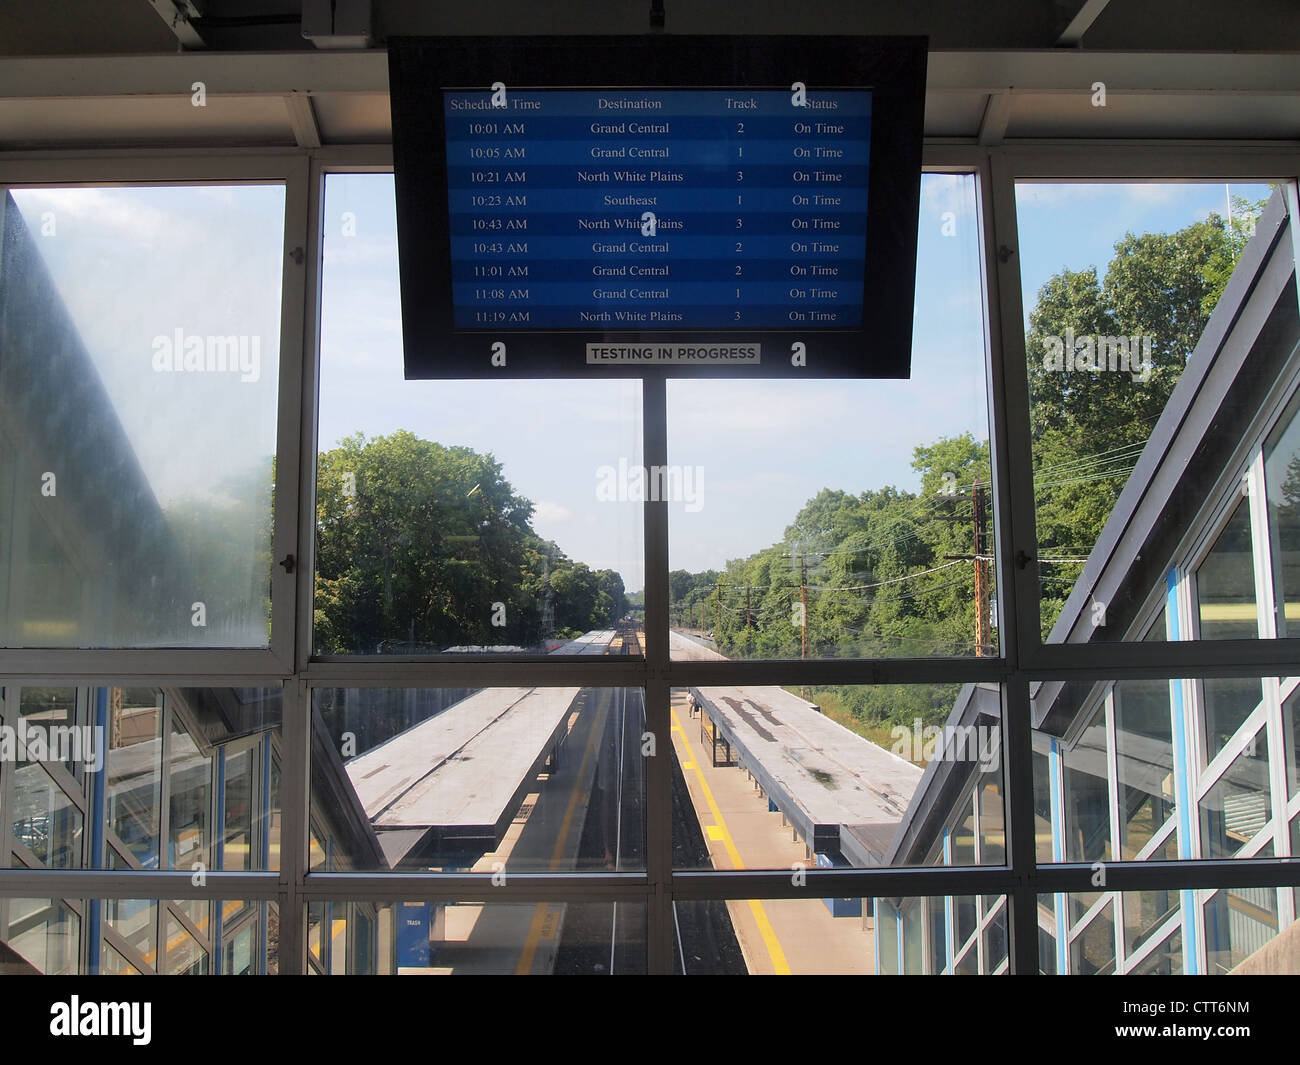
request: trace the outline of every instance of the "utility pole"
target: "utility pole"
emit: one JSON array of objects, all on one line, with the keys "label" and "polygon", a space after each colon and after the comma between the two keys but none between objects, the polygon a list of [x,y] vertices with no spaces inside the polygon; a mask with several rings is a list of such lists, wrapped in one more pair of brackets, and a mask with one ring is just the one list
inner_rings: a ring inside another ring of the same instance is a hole
[{"label": "utility pole", "polygon": [[972,486],[975,622],[975,655],[983,658],[988,641],[988,592],[986,572],[982,549],[983,539],[983,506],[985,489],[976,478]]},{"label": "utility pole", "polygon": [[800,555],[801,591],[801,658],[807,659],[807,578],[806,555],[802,550]]},{"label": "utility pole", "polygon": [[[985,540],[984,507],[987,489],[977,478],[973,483],[970,498],[972,505],[972,552],[968,555],[947,554],[942,557],[949,560],[974,561],[974,629],[975,653],[977,657],[985,657],[991,648],[989,612],[989,579],[985,554],[983,548]],[[935,520],[948,521],[964,521],[958,515],[946,516],[936,516]],[[966,496],[949,495],[950,500],[965,500]]]},{"label": "utility pole", "polygon": [[549,546],[544,560],[543,589],[540,625],[543,639],[548,638],[553,635],[555,628],[554,597],[550,582],[549,564],[551,557],[551,551]]},{"label": "utility pole", "polygon": [[746,587],[746,629],[752,628],[751,610],[750,601],[750,593],[751,587],[747,582]]},{"label": "utility pole", "polygon": [[716,641],[720,628],[720,600],[721,582],[716,582],[715,587],[715,623],[714,636]]}]

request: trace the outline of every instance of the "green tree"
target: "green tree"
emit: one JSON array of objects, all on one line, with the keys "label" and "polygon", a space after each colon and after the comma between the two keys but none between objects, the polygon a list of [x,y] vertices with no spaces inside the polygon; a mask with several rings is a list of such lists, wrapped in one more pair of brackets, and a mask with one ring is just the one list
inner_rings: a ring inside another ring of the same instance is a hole
[{"label": "green tree", "polygon": [[446,447],[403,431],[372,438],[357,433],[318,457],[315,640],[321,653],[437,650],[452,645],[537,645],[543,637],[543,605],[552,605],[556,635],[565,636],[610,626],[627,606],[619,576],[569,560],[556,545],[540,539],[531,527],[532,504],[513,490],[496,459],[463,447]]},{"label": "green tree", "polygon": [[[1100,281],[1095,266],[1082,271],[1062,270],[1040,287],[1026,337],[1038,539],[1041,557],[1085,557],[1095,543],[1137,459],[1196,346],[1264,205],[1240,201],[1231,228],[1217,213],[1173,233],[1128,234],[1114,246],[1114,255]],[[1139,365],[1138,373],[1057,366],[1051,356],[1071,338],[1092,338],[1093,353],[1101,336],[1129,338],[1130,363]],[[1077,563],[1043,563],[1043,636],[1050,631],[1082,566]],[[1141,337],[1142,360],[1133,351],[1133,337]]]}]

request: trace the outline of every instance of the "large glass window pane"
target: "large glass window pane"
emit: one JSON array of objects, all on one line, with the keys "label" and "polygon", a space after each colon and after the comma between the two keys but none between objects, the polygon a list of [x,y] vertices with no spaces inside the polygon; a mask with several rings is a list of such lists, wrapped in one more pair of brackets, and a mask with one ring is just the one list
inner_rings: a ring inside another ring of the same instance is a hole
[{"label": "large glass window pane", "polygon": [[266,869],[280,869],[280,850],[281,812],[279,798],[279,787],[281,774],[278,756],[269,752],[265,755],[269,763],[270,789],[270,797],[265,836],[262,846],[266,859]]},{"label": "large glass window pane", "polygon": [[30,975],[38,973],[48,975],[78,975],[81,971],[81,954],[80,943],[81,921],[79,915],[64,902],[57,899],[7,899],[7,916],[4,903],[0,901],[0,915],[5,915],[0,931],[0,975]]},{"label": "large glass window pane", "polygon": [[15,843],[31,853],[39,865],[51,868],[74,869],[83,866],[84,816],[73,800],[39,763],[30,762],[10,769],[13,777],[11,823]]},{"label": "large glass window pane", "polygon": [[1153,935],[1162,930],[1169,919],[1180,908],[1180,896],[1178,891],[1138,891],[1124,892],[1121,896],[1124,919],[1124,927],[1127,952],[1131,955],[1137,952]]},{"label": "large glass window pane", "polygon": [[542,652],[588,631],[611,628],[643,603],[642,504],[649,486],[641,458],[640,387],[636,381],[406,381],[403,376],[395,208],[392,174],[334,174],[326,182],[320,391],[314,644],[319,654],[423,654],[485,650]]},{"label": "large glass window pane", "polygon": [[1039,953],[1039,972],[1043,975],[1056,975],[1060,968],[1058,955],[1057,936],[1058,929],[1056,917],[1054,896],[1039,896],[1037,905],[1039,937],[1038,943]]},{"label": "large glass window pane", "polygon": [[[707,910],[694,904],[677,903],[676,916],[683,936],[673,952],[678,955],[677,971],[689,974],[764,975],[895,974],[903,963],[908,973],[926,972],[930,954],[923,942],[926,915],[924,899],[821,898],[815,895],[806,898],[729,900],[710,904]],[[719,944],[718,958],[692,957],[691,944],[704,941]],[[903,958],[900,962],[900,926]],[[879,962],[877,968],[877,936],[879,940]]]},{"label": "large glass window pane", "polygon": [[644,818],[645,759],[641,753],[645,723],[641,689],[546,688],[434,689],[323,689],[315,693],[312,775],[312,869],[323,871],[471,871],[496,875],[505,871],[634,870],[645,869]]},{"label": "large glass window pane", "polygon": [[877,898],[874,902],[874,933],[878,954],[877,975],[901,975],[898,938],[899,920],[898,912],[891,900]]},{"label": "large glass window pane", "polygon": [[100,970],[101,975],[140,975],[142,971],[130,962],[118,951],[104,942],[101,953]]},{"label": "large glass window pane", "polygon": [[269,640],[273,460],[275,456],[285,192],[279,184],[212,186],[14,189],[4,193],[0,279],[0,647],[266,647]]},{"label": "large glass window pane", "polygon": [[[1116,754],[1119,787],[1121,854],[1122,860],[1134,860],[1168,821],[1175,809],[1175,794],[1171,702],[1168,682],[1163,680],[1132,680],[1116,684],[1113,689]],[[1170,832],[1167,843],[1150,857],[1177,859],[1177,836]]]},{"label": "large glass window pane", "polygon": [[1262,730],[1223,772],[1221,777],[1209,790],[1201,801],[1202,858],[1228,858],[1237,855],[1265,825],[1272,815],[1269,776],[1269,744]]},{"label": "large glass window pane", "polygon": [[1300,395],[1279,420],[1264,447],[1265,484],[1267,493],[1269,533],[1272,558],[1276,629],[1279,636],[1295,636],[1300,622]]},{"label": "large glass window pane", "polygon": [[694,494],[669,507],[671,624],[684,638],[671,644],[674,657],[688,657],[694,640],[731,658],[801,658],[970,656],[998,654],[984,325],[975,182],[969,174],[924,174],[922,180],[915,319],[910,380],[772,381],[672,380],[667,383],[669,468]]},{"label": "large glass window pane", "polygon": [[1177,930],[1172,933],[1138,963],[1127,971],[1134,975],[1182,975],[1184,971],[1183,950],[1183,938],[1181,930]]},{"label": "large glass window pane", "polygon": [[975,897],[963,895],[953,898],[955,937],[954,954],[959,954],[972,938],[977,927],[977,906]]},{"label": "large glass window pane", "polygon": [[[1289,839],[1292,856],[1300,856],[1300,812],[1291,819],[1289,830]],[[1300,884],[1292,889],[1293,897],[1293,904],[1296,912],[1300,914]]]},{"label": "large glass window pane", "polygon": [[1067,895],[1067,914],[1069,926],[1072,931],[1082,921],[1103,897],[1103,893],[1099,892],[1080,892]]},{"label": "large glass window pane", "polygon": [[927,928],[928,954],[928,972],[932,974],[942,974],[947,966],[947,941],[945,912],[946,908],[946,899],[942,897],[929,897],[924,900]]},{"label": "large glass window pane", "polygon": [[904,960],[904,972],[908,974],[918,974],[923,972],[923,957],[922,944],[924,913],[924,899],[914,899],[906,901],[901,909],[903,938]]},{"label": "large glass window pane", "polygon": [[[1248,728],[1242,723],[1260,708],[1262,693],[1292,690],[1295,680],[1250,677],[1195,680],[1154,678],[1148,680],[1043,682],[1032,700],[1033,716],[1047,727],[1078,738],[1068,742],[1057,736],[1065,823],[1053,827],[1064,835],[1065,862],[1174,861],[1193,855],[1206,859],[1270,857],[1274,852],[1272,830],[1261,836],[1279,806],[1270,784],[1275,776],[1286,776],[1289,754],[1270,742],[1262,713]],[[1050,791],[1045,759],[1034,759],[1038,795]],[[1190,819],[1175,817],[1177,798],[1187,793],[1193,809]],[[1197,763],[1198,736],[1215,737],[1207,760]],[[1112,707],[1114,749],[1107,731],[1106,707]],[[1078,732],[1078,715],[1091,714],[1088,725]],[[1230,745],[1234,756],[1227,760],[1221,753]],[[1118,836],[1112,825],[1118,815]]]},{"label": "large glass window pane", "polygon": [[107,716],[110,726],[110,746],[106,768],[106,790],[107,826],[111,833],[106,851],[108,867],[126,867],[129,858],[143,868],[160,869],[158,839],[160,828],[162,781],[162,696],[154,689],[113,688],[99,694],[100,699],[107,702]]},{"label": "large glass window pane", "polygon": [[1204,723],[1205,757],[1207,765],[1231,739],[1244,722],[1259,706],[1261,698],[1261,681],[1253,678],[1208,678],[1200,683],[1204,701]]},{"label": "large glass window pane", "polygon": [[1006,860],[1006,835],[1001,783],[1002,778],[1000,772],[981,775],[978,789],[981,838],[981,864],[1003,864]]},{"label": "large glass window pane", "polygon": [[231,871],[239,871],[251,868],[253,841],[253,810],[252,806],[254,791],[252,750],[244,750],[224,759],[222,783],[223,795],[223,836],[220,868]]},{"label": "large glass window pane", "polygon": [[1196,584],[1200,638],[1251,638],[1259,636],[1258,614],[1254,584],[1252,545],[1248,505],[1243,501],[1236,506],[1227,524],[1196,572]]},{"label": "large glass window pane", "polygon": [[[1099,893],[1069,895],[1065,910],[1071,915],[1063,968],[1058,966],[1056,935],[1056,895],[1039,895],[1040,970],[1049,974],[1059,972],[1072,975],[1153,974],[1181,974],[1183,970],[1183,927],[1180,921],[1180,893],[1175,891]],[[1115,915],[1122,912],[1126,954],[1117,960],[1115,953]]]},{"label": "large glass window pane", "polygon": [[982,933],[983,963],[986,971],[995,972],[1008,961],[1007,908],[1000,896],[984,896],[984,920]]},{"label": "large glass window pane", "polygon": [[1279,955],[1270,958],[1264,949],[1277,935],[1279,928],[1277,888],[1233,888],[1215,891],[1203,905],[1204,932],[1209,974],[1217,975],[1234,971],[1239,967],[1257,974],[1275,974],[1289,970]]},{"label": "large glass window pane", "polygon": [[1087,975],[1113,972],[1115,967],[1115,951],[1113,906],[1107,904],[1100,909],[1082,930],[1073,935],[1071,940],[1069,953],[1071,973]]},{"label": "large glass window pane", "polygon": [[1287,786],[1286,794],[1293,797],[1300,788],[1300,686],[1289,694],[1283,703],[1283,739],[1284,743]]},{"label": "large glass window pane", "polygon": [[105,924],[112,935],[105,935],[102,946],[104,950],[113,949],[110,942],[115,939],[118,945],[128,948],[151,968],[157,970],[157,904],[155,900],[139,899],[109,899],[102,903]]},{"label": "large glass window pane", "polygon": [[1070,184],[1024,181],[1017,183],[1017,217],[1029,388],[1042,636],[1048,642],[1139,640],[1151,595],[1171,569],[1188,561],[1181,552],[1207,534],[1226,506],[1240,505],[1199,574],[1199,635],[1189,617],[1175,624],[1180,639],[1258,636],[1249,504],[1243,501],[1240,444],[1255,416],[1277,400],[1273,387],[1290,372],[1300,332],[1290,241],[1273,239],[1286,214],[1282,194],[1275,185],[1178,182]]},{"label": "large glass window pane", "polygon": [[1105,711],[1104,707],[1098,709],[1077,743],[1062,754],[1064,803],[1065,807],[1065,852],[1067,862],[1090,862],[1111,860],[1114,854],[1111,837]]},{"label": "large glass window pane", "polygon": [[[99,973],[106,975],[163,972],[170,974],[206,974],[212,972],[214,955],[210,953],[214,929],[207,916],[219,908],[227,915],[242,913],[246,916],[225,927],[222,943],[222,973],[274,973],[278,967],[278,922],[275,902],[249,904],[232,900],[214,900],[198,925],[189,925],[177,914],[178,901],[91,899],[0,899],[0,974],[86,975],[97,960]],[[158,919],[163,923],[163,940],[157,941]],[[98,940],[82,942],[96,930]]]},{"label": "large glass window pane", "polygon": [[[767,868],[915,866],[944,863],[945,838],[950,840],[953,865],[997,865],[1006,861],[1000,689],[994,685],[924,685],[810,686],[747,685],[674,689],[669,713],[672,724],[674,857],[678,868],[716,870]],[[939,803],[922,801],[922,780],[943,797]]]},{"label": "large glass window pane", "polygon": [[77,689],[68,687],[38,688],[22,688],[19,703],[19,713],[25,732],[35,732],[43,742],[45,753],[34,759],[42,761],[61,761],[71,774],[78,775],[80,764],[93,763],[101,747],[95,743],[95,737],[78,728],[77,701]]},{"label": "large glass window pane", "polygon": [[1032,758],[1035,820],[1035,853],[1037,862],[1045,863],[1053,860],[1053,845],[1052,824],[1053,820],[1049,763],[1047,756],[1035,751]]},{"label": "large glass window pane", "polygon": [[195,939],[186,927],[172,914],[168,913],[167,917],[166,972],[175,975],[207,975],[210,971],[210,955]]},{"label": "large glass window pane", "polygon": [[[928,899],[875,899],[872,904],[875,918],[865,923],[868,935],[878,940],[879,962],[876,972],[880,975],[898,975],[898,914],[902,914],[902,933],[906,965],[901,971],[907,975],[935,975],[945,972],[945,936],[943,915],[948,905],[978,913],[979,934],[967,945],[960,935],[954,949],[955,964],[953,970],[957,975],[1006,973],[1007,951],[1006,901],[1003,896],[991,895],[978,898],[969,896],[960,898],[939,896]],[[834,940],[821,939],[828,952],[852,945],[856,935],[849,922],[839,922],[839,933]],[[919,928],[923,918],[930,930],[929,950],[921,954]],[[818,971],[840,972],[848,969],[826,968]],[[918,931],[912,931],[913,915]]]},{"label": "large glass window pane", "polygon": [[209,753],[201,751],[182,722],[173,716],[169,749],[170,789],[169,824],[170,830],[168,867],[187,869],[196,863],[207,868],[211,862],[209,853],[213,759]]},{"label": "large glass window pane", "polygon": [[[80,763],[80,782],[65,773],[62,762],[0,765],[0,814],[11,820],[17,847],[0,856],[0,866],[34,864],[63,868],[214,870],[260,870],[277,868],[279,811],[272,770],[279,739],[282,694],[278,688],[97,688],[82,689],[90,723],[75,726],[91,737],[83,747],[95,756]],[[5,703],[16,706],[26,700],[28,690],[15,687],[4,692]],[[218,797],[218,774],[223,761],[226,766]],[[224,819],[224,837],[218,836],[218,815]],[[224,838],[220,852],[213,844]]]},{"label": "large glass window pane", "polygon": [[222,948],[223,955],[221,972],[225,975],[245,975],[256,971],[253,966],[253,959],[255,927],[250,925],[239,931],[225,937]]},{"label": "large glass window pane", "polygon": [[311,973],[330,975],[541,975],[638,975],[646,972],[645,907],[638,903],[610,903],[351,902],[312,902],[308,908],[308,966]]},{"label": "large glass window pane", "polygon": [[675,952],[674,971],[676,975],[724,975],[746,971],[746,962],[732,922],[730,908],[734,903],[716,900],[676,900],[673,905],[673,918],[680,948]]},{"label": "large glass window pane", "polygon": [[950,864],[957,866],[968,866],[976,864],[976,852],[975,848],[976,826],[975,816],[971,809],[972,800],[968,797],[955,807],[956,819],[949,833],[952,856]]}]

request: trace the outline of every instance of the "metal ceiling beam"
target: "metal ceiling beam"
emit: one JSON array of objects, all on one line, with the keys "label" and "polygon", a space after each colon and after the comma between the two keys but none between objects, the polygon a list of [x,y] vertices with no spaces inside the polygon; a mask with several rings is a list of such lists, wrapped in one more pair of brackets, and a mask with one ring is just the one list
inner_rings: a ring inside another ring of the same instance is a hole
[{"label": "metal ceiling beam", "polygon": [[[0,58],[0,99],[188,94],[192,80],[205,80],[210,92],[240,95],[286,95],[290,93],[387,93],[388,84],[387,52],[376,48],[361,52],[216,53],[208,51],[175,55]],[[932,52],[928,60],[928,93],[970,93],[985,96],[1014,89],[1017,94],[1074,93],[1100,79],[1110,91],[1153,95],[1187,93],[1278,95],[1300,95],[1300,65],[1292,53],[1149,53],[1048,50],[997,52]]]},{"label": "metal ceiling beam", "polygon": [[203,80],[212,94],[282,96],[292,93],[388,93],[387,50],[355,52],[305,50],[285,53],[219,53],[210,51],[162,55],[48,57],[0,59],[0,98],[28,98],[163,96],[189,95],[192,81]]},{"label": "metal ceiling beam", "polygon": [[208,46],[195,28],[192,19],[202,18],[202,12],[196,0],[148,0],[149,4],[168,26],[177,39],[182,49],[204,49]]},{"label": "metal ceiling beam", "polygon": [[319,128],[310,96],[302,92],[291,92],[284,97],[285,105],[297,145],[301,148],[319,148],[321,144]]},{"label": "metal ceiling beam", "polygon": [[1080,47],[1083,36],[1101,14],[1108,4],[1110,0],[1086,0],[1058,39],[1057,46]]},{"label": "metal ceiling beam", "polygon": [[1001,144],[1005,136],[1011,114],[1011,92],[998,92],[990,95],[983,115],[978,133],[978,143],[983,146],[995,146]]},{"label": "metal ceiling beam", "polygon": [[1110,91],[1142,94],[1195,93],[1300,94],[1300,65],[1292,53],[1253,52],[1249,53],[1122,52],[1052,49],[1030,51],[996,52],[931,52],[927,72],[927,93],[979,93],[984,95],[1012,89],[1019,94],[1077,93],[1096,81],[1104,81]]}]

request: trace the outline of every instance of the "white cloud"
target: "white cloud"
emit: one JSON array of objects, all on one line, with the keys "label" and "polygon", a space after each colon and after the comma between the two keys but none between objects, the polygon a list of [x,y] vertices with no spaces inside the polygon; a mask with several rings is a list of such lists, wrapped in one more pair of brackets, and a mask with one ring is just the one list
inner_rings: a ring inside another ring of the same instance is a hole
[{"label": "white cloud", "polygon": [[568,508],[557,502],[545,500],[535,503],[533,518],[535,523],[544,523],[548,525],[555,525],[569,522],[574,515]]},{"label": "white cloud", "polygon": [[149,204],[137,189],[122,190],[85,187],[81,188],[37,188],[12,190],[13,198],[33,232],[40,232],[42,214],[53,211],[57,233],[62,220],[65,234],[69,234],[69,221],[97,239],[117,237],[130,245],[162,245],[189,252],[210,242],[211,234],[202,230],[193,222],[174,212]]},{"label": "white cloud", "polygon": [[975,202],[973,181],[969,175],[949,174],[925,174],[921,180],[920,213],[923,219],[933,216],[940,217],[946,212],[953,212],[958,219],[970,218],[974,216]]}]

